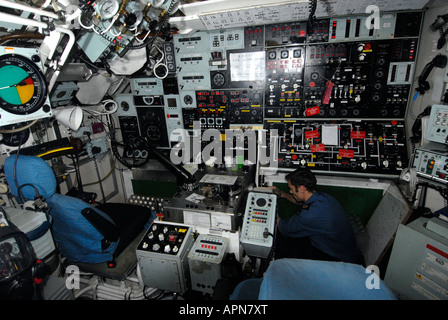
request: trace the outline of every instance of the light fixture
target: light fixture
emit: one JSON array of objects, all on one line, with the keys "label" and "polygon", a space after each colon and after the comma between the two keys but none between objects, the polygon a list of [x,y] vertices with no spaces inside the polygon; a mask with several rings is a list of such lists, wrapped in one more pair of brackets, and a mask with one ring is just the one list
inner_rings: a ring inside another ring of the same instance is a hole
[{"label": "light fixture", "polygon": [[83,120],[83,112],[81,108],[79,107],[65,107],[67,108],[54,109],[54,115],[57,121],[62,124],[74,131],[78,130]]}]

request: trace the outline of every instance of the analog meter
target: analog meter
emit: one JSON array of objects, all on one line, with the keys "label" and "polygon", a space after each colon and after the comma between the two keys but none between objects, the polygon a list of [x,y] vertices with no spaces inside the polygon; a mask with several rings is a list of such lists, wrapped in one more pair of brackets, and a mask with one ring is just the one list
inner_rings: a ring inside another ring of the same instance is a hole
[{"label": "analog meter", "polygon": [[120,4],[118,0],[102,0],[98,5],[98,10],[101,17],[101,19],[107,20],[113,18],[118,11],[120,7]]},{"label": "analog meter", "polygon": [[24,56],[12,54],[0,55],[0,107],[6,111],[14,114],[23,115],[33,113],[42,107],[46,100],[48,90],[45,78],[40,69],[34,62]]}]

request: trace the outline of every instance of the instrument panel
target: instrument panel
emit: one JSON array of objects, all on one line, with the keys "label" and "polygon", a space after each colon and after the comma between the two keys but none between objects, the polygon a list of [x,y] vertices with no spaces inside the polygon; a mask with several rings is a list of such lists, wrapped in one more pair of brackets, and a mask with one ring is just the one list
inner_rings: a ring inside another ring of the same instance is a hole
[{"label": "instrument panel", "polygon": [[[168,135],[176,128],[191,130],[194,122],[198,121],[202,130],[216,129],[222,132],[239,127],[262,128],[268,132],[275,128],[279,128],[278,146],[279,169],[292,169],[299,166],[306,166],[328,172],[345,172],[356,175],[360,173],[398,175],[408,164],[404,122],[414,76],[422,12],[383,13],[380,18],[383,28],[377,29],[366,24],[366,16],[352,16],[318,20],[311,26],[305,21],[211,31],[202,31],[186,35],[174,33],[172,51],[177,72],[162,80],[134,75],[133,95],[135,108],[140,110],[133,116],[139,119],[133,122],[134,134],[147,135],[150,128],[144,117],[149,109],[160,108],[153,123],[159,123],[160,131],[169,133],[157,136],[158,146],[169,148],[173,142]],[[178,102],[173,109],[164,98],[169,94],[164,83],[168,81],[179,89],[175,94]],[[175,113],[178,120],[167,127],[170,116],[168,110]],[[136,84],[148,82],[146,91]],[[318,136],[308,136],[310,132],[318,132]],[[122,118],[127,123],[131,122],[129,118]]]}]

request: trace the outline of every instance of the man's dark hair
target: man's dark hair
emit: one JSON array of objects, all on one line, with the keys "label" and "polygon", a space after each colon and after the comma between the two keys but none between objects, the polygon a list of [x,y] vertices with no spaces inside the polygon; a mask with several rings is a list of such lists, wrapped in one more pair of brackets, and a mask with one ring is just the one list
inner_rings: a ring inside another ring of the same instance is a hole
[{"label": "man's dark hair", "polygon": [[302,185],[310,192],[314,192],[316,188],[317,181],[314,175],[309,169],[305,168],[300,168],[286,175],[286,180],[290,182],[292,185],[296,187],[296,191],[297,191],[299,186]]}]

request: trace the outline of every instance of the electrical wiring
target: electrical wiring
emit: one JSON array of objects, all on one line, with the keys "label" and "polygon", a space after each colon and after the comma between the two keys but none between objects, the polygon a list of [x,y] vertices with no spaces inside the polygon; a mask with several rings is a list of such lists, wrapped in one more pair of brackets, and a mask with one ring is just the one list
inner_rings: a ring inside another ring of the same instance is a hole
[{"label": "electrical wiring", "polygon": [[109,25],[105,30],[101,31],[100,35],[101,34],[103,34],[109,31],[112,27],[117,19],[115,16],[111,21]]},{"label": "electrical wiring", "polygon": [[[164,57],[165,56],[163,51],[157,46],[156,45],[157,50],[161,53],[161,57],[155,64],[153,68],[154,75],[159,79],[164,79],[167,77],[169,70],[168,72],[168,67],[163,63]],[[157,74],[157,68],[160,68],[158,67],[163,67],[165,70],[165,74],[161,76]]]},{"label": "electrical wiring", "polygon": [[38,155],[36,156],[39,157],[43,157],[47,155],[60,152],[70,150],[74,150],[74,148],[72,147],[63,147],[65,148],[60,148],[51,150]]},{"label": "electrical wiring", "polygon": [[310,0],[309,3],[309,11],[310,11],[307,24],[308,29],[308,33],[311,34],[313,31],[316,24],[316,18],[315,14],[317,7],[317,0]]},{"label": "electrical wiring", "polygon": [[87,30],[90,30],[91,29],[95,31],[94,29],[94,25],[93,23],[89,26],[84,25],[84,23],[82,21],[82,14],[81,14],[79,15],[78,16],[78,22],[80,25],[82,27]]},{"label": "electrical wiring", "polygon": [[[116,101],[112,99],[106,99],[101,102],[101,104],[94,106],[84,106],[82,109],[93,115],[106,115],[115,113],[118,109],[118,105]],[[101,111],[94,110],[93,108],[98,106],[102,106],[102,107]]]},{"label": "electrical wiring", "polygon": [[111,29],[110,28],[109,32],[112,36],[116,38],[121,36],[122,32],[121,31],[116,34],[112,32],[114,31]]},{"label": "electrical wiring", "polygon": [[66,15],[65,21],[68,22],[69,22],[76,19],[81,15],[82,11],[80,8],[76,8],[78,9],[76,10],[71,14],[67,16]]},{"label": "electrical wiring", "polygon": [[140,43],[144,43],[144,42],[149,35],[150,35],[151,31],[152,30],[148,30],[148,31],[142,39],[139,39],[137,36],[141,33],[137,33],[135,36],[135,40]]},{"label": "electrical wiring", "polygon": [[13,129],[0,129],[0,133],[14,133],[22,131],[28,129],[37,123],[39,119],[36,119],[29,124],[25,126],[19,128]]}]

